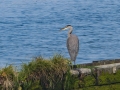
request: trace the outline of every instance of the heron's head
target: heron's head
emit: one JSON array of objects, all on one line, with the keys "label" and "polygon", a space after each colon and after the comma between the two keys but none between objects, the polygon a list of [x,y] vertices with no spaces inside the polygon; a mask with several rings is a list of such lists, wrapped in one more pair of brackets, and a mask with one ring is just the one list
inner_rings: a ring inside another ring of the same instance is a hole
[{"label": "heron's head", "polygon": [[69,29],[73,26],[70,25],[68,25],[64,27],[60,30],[64,30]]}]

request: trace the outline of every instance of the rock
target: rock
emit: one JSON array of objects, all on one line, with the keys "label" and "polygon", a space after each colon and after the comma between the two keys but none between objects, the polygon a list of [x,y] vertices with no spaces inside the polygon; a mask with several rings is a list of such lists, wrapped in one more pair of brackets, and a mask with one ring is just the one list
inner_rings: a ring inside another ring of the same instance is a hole
[{"label": "rock", "polygon": [[91,73],[91,69],[87,68],[77,68],[78,71],[83,74],[90,74]]},{"label": "rock", "polygon": [[74,69],[76,70],[73,69],[69,71],[71,72],[70,73],[73,75],[79,75],[79,74],[78,70]]},{"label": "rock", "polygon": [[90,74],[91,73],[91,69],[87,68],[78,68],[70,70],[70,73],[73,75],[86,74]]}]

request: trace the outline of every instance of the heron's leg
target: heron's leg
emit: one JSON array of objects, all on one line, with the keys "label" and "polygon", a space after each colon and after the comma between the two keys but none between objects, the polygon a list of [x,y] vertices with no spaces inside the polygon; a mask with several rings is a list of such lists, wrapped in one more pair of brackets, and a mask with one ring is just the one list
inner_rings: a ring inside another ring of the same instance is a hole
[{"label": "heron's leg", "polygon": [[76,65],[74,60],[73,69],[76,69]]},{"label": "heron's leg", "polygon": [[75,65],[75,60],[74,62],[74,67]]}]

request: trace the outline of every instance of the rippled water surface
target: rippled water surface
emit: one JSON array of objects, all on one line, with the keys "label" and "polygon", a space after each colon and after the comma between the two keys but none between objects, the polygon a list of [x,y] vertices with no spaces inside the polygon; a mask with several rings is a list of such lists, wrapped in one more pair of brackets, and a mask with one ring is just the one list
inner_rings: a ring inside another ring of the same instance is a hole
[{"label": "rippled water surface", "polygon": [[69,59],[69,55],[66,46],[67,33],[68,31],[59,32],[60,28],[64,27],[65,25],[70,24],[74,27],[74,29],[73,33],[77,35],[80,41],[80,50],[77,58],[76,63],[86,63],[91,62],[94,60],[113,59],[120,58],[120,5],[120,1],[118,0],[1,0],[0,3],[0,66],[4,66],[7,64],[13,64],[18,65],[23,62],[27,62],[31,61],[34,57],[42,55],[43,57],[47,58],[51,57],[56,53],[60,53]]}]

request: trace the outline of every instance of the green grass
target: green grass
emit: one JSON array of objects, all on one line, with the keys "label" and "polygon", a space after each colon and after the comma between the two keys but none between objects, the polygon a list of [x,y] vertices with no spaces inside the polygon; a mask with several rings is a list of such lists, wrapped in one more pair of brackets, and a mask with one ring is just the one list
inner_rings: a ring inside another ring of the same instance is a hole
[{"label": "green grass", "polygon": [[77,90],[120,90],[120,83],[116,83],[116,84],[105,85],[97,86],[85,87]]}]

